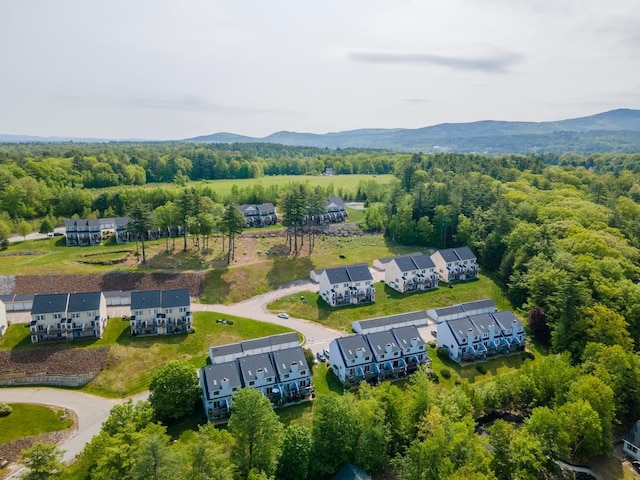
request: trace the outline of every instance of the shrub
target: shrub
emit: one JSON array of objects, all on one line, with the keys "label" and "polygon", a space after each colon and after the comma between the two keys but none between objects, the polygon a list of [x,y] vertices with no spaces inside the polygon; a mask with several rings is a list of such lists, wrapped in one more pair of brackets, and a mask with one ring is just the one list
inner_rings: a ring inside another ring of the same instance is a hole
[{"label": "shrub", "polygon": [[431,371],[429,371],[428,374],[429,379],[434,383],[438,384],[439,382],[439,377],[435,372]]},{"label": "shrub", "polygon": [[445,379],[450,379],[451,377],[451,373],[448,369],[444,368],[440,371],[440,375]]},{"label": "shrub", "polygon": [[437,355],[440,357],[445,358],[449,358],[449,351],[447,347],[443,346],[437,348]]},{"label": "shrub", "polygon": [[487,373],[487,372],[486,368],[484,364],[478,364],[480,365],[476,365],[476,367],[475,367],[478,372],[483,375]]},{"label": "shrub", "polygon": [[458,379],[456,379],[454,383],[457,386],[459,386],[463,383]]},{"label": "shrub", "polygon": [[0,417],[5,417],[11,414],[12,412],[12,407],[7,404],[3,402],[0,402]]}]

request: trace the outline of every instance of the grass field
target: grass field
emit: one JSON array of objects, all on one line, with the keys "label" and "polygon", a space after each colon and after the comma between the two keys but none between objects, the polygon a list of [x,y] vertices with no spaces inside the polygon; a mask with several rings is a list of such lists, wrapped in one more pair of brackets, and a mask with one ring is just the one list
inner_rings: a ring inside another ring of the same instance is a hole
[{"label": "grass field", "polygon": [[5,417],[0,417],[0,444],[13,440],[29,436],[66,429],[73,425],[73,421],[69,417],[61,418],[64,410],[62,409],[40,405],[24,404],[9,404],[13,410],[11,414]]},{"label": "grass field", "polygon": [[[155,372],[162,366],[172,360],[185,360],[195,367],[200,367],[206,364],[209,347],[254,338],[287,332],[291,329],[267,323],[225,315],[224,318],[233,320],[233,325],[218,324],[214,321],[224,315],[211,312],[196,312],[193,323],[195,334],[146,337],[131,337],[129,333],[129,323],[115,317],[109,320],[103,339],[67,343],[53,344],[63,348],[91,348],[109,346],[110,348],[106,366],[95,379],[79,390],[97,395],[113,398],[121,398],[146,390]],[[29,339],[29,329],[23,328],[22,324],[10,325],[7,333],[0,341],[0,348],[11,350],[15,348],[42,348],[38,345],[32,346]]]},{"label": "grass field", "polygon": [[[500,310],[512,308],[496,284],[486,277],[481,275],[478,280],[465,283],[456,284],[454,288],[440,287],[436,290],[402,294],[380,282],[375,284],[376,294],[376,301],[370,304],[352,305],[341,307],[331,307],[321,299],[316,291],[309,291],[282,298],[268,305],[269,309],[273,311],[284,311],[295,317],[314,321],[335,329],[340,329],[344,328],[347,332],[351,332],[351,321],[442,307],[481,299],[492,298]],[[300,296],[306,296],[307,304],[300,301]]]}]

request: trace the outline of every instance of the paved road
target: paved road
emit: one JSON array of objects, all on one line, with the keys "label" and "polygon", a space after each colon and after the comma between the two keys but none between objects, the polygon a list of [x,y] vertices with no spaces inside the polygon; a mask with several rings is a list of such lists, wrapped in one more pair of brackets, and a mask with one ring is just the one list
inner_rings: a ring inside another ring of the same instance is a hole
[{"label": "paved road", "polygon": [[[108,399],[70,390],[42,387],[33,388],[0,388],[0,401],[11,403],[28,403],[48,405],[63,407],[74,411],[78,419],[77,432],[71,437],[59,445],[65,451],[63,459],[66,463],[72,461],[95,434],[99,433],[102,423],[107,417],[112,407],[122,402],[122,399]],[[19,468],[12,472],[6,479],[15,479],[22,473],[23,469]],[[132,397],[134,401],[148,398],[148,392]]]},{"label": "paved road", "polygon": [[[26,235],[26,240],[30,240],[43,239],[49,238],[47,234],[42,234],[38,232],[32,232]],[[9,236],[8,241],[11,242],[16,242],[25,241],[25,237],[16,234]],[[64,235],[66,231],[64,227],[59,227],[54,229],[54,232],[60,233]]]}]

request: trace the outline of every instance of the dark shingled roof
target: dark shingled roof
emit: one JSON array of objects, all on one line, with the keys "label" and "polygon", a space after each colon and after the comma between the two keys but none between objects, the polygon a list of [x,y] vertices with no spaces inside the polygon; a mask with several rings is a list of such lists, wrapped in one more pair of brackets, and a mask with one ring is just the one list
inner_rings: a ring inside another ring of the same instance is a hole
[{"label": "dark shingled roof", "polygon": [[364,335],[349,335],[351,336],[341,337],[336,339],[338,345],[346,361],[357,358],[356,353],[358,349],[363,349],[363,357],[370,356],[372,353],[368,343],[366,340]]},{"label": "dark shingled roof", "polygon": [[298,371],[304,370],[308,371],[309,369],[304,353],[301,347],[296,347],[294,348],[286,349],[273,352],[273,358],[275,365],[275,367],[281,379],[284,379],[283,375],[291,373],[291,366],[296,365]]},{"label": "dark shingled roof", "polygon": [[468,312],[483,309],[490,309],[495,311],[496,307],[495,302],[491,299],[484,299],[482,300],[474,301],[461,304],[460,305],[464,310],[464,311]]},{"label": "dark shingled roof", "polygon": [[418,345],[425,345],[425,342],[421,336],[416,326],[411,325],[392,329],[391,331],[396,338],[401,348],[406,348],[410,347],[413,339],[416,338]]},{"label": "dark shingled roof", "polygon": [[486,313],[470,316],[470,319],[481,333],[488,333],[490,328],[493,327],[495,334],[499,334],[500,330],[494,318],[490,315]]},{"label": "dark shingled roof", "polygon": [[207,391],[207,397],[210,399],[214,399],[213,392],[221,389],[221,383],[224,378],[228,379],[230,388],[237,387],[242,387],[241,379],[237,364],[237,362],[233,361],[225,363],[205,366],[201,368],[201,375],[204,379],[204,384]]},{"label": "dark shingled roof", "polygon": [[442,249],[444,250],[439,250],[435,253],[439,253],[446,263],[449,263],[454,262],[459,260],[459,259],[454,250],[455,249]]},{"label": "dark shingled roof", "polygon": [[135,291],[131,292],[131,310],[138,310],[152,308],[161,308],[161,295],[160,290],[148,290],[146,291]]},{"label": "dark shingled roof", "polygon": [[457,255],[460,259],[461,260],[465,260],[476,259],[476,257],[470,249],[469,247],[463,246],[465,247],[460,247],[455,249],[456,256]]},{"label": "dark shingled roof", "polygon": [[350,278],[352,282],[364,281],[369,280],[374,280],[370,272],[367,264],[361,263],[363,264],[356,264],[346,267]]},{"label": "dark shingled roof", "polygon": [[514,320],[520,324],[521,323],[514,314],[511,310],[507,310],[503,311],[492,313],[492,315],[496,320],[502,329],[511,329]]},{"label": "dark shingled roof", "polygon": [[69,295],[69,298],[67,310],[69,312],[99,311],[102,296],[101,292],[90,292],[88,293],[73,293]]},{"label": "dark shingled roof", "polygon": [[415,254],[411,256],[413,261],[419,269],[425,269],[434,268],[435,265],[430,256],[423,254],[415,255]]},{"label": "dark shingled roof", "polygon": [[391,331],[383,331],[379,332],[365,334],[373,351],[374,354],[378,359],[380,354],[385,354],[387,346],[388,344],[392,351],[391,353],[397,352],[401,352],[401,348]]},{"label": "dark shingled roof", "polygon": [[385,326],[392,326],[401,323],[412,321],[426,320],[427,316],[425,310],[410,312],[364,320],[360,320],[358,323],[363,330],[368,330],[374,328]]},{"label": "dark shingled roof", "polygon": [[473,336],[478,336],[481,334],[478,330],[468,317],[464,317],[459,319],[449,320],[448,319],[447,323],[456,338],[458,342],[467,338],[467,333],[470,328],[473,332]]},{"label": "dark shingled roof", "polygon": [[31,312],[32,315],[36,314],[57,313],[66,311],[68,297],[68,293],[62,293],[60,294],[36,294],[33,300],[33,304]]},{"label": "dark shingled roof", "polygon": [[190,297],[188,289],[176,289],[172,290],[165,290],[161,291],[161,303],[163,308],[168,308],[186,306],[190,307]]},{"label": "dark shingled roof", "polygon": [[242,353],[243,349],[242,348],[241,343],[231,343],[233,344],[228,344],[210,347],[210,353],[214,358],[229,355]]},{"label": "dark shingled roof", "polygon": [[405,257],[407,256],[403,257],[399,257],[395,259],[395,262],[401,272],[405,272],[410,271],[417,270],[418,268],[411,257]]},{"label": "dark shingled roof", "polygon": [[270,377],[272,378],[272,383],[275,383],[276,379],[275,371],[268,353],[251,355],[238,359],[240,370],[246,386],[252,381],[256,381],[257,377],[256,372],[261,369],[262,369],[265,378]]}]

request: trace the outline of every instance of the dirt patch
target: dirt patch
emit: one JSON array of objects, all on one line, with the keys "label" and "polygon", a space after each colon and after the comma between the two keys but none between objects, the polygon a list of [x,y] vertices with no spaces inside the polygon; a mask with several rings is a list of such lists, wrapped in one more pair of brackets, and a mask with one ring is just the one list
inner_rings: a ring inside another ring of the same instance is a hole
[{"label": "dirt patch", "polygon": [[34,275],[16,276],[13,294],[21,294],[106,291],[120,291],[188,288],[192,297],[197,297],[201,295],[203,284],[203,275],[198,272],[160,273],[113,272],[102,274],[76,275]]},{"label": "dirt patch", "polygon": [[0,351],[0,372],[11,376],[43,374],[50,375],[77,375],[100,371],[106,365],[109,347],[104,347],[88,349],[79,349],[47,347],[45,348],[33,348],[25,350]]}]

